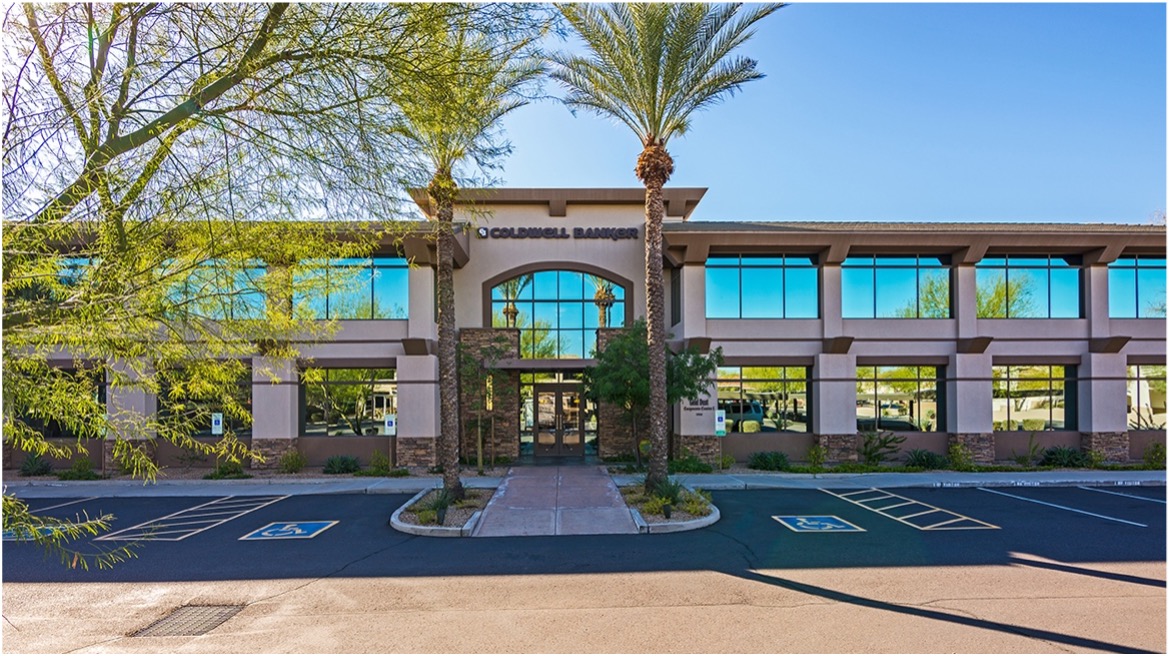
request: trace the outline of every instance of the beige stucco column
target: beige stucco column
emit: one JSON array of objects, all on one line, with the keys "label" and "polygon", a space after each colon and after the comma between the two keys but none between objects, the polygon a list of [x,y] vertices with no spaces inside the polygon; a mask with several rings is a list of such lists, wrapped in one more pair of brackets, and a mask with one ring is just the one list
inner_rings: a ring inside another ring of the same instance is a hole
[{"label": "beige stucco column", "polygon": [[397,434],[397,464],[401,466],[431,466],[435,464],[436,437],[440,434],[439,412],[438,359],[435,355],[397,356],[398,403]]},{"label": "beige stucco column", "polygon": [[146,426],[147,422],[153,419],[157,411],[157,396],[136,384],[138,377],[137,371],[147,372],[150,365],[144,362],[129,363],[116,361],[111,364],[112,371],[107,378],[107,388],[106,407],[109,415],[112,431],[103,443],[103,462],[107,468],[115,467],[113,460],[113,450],[116,440],[123,440],[142,443],[143,448],[151,449],[150,441],[156,437],[155,432]]},{"label": "beige stucco column", "polygon": [[437,339],[437,326],[435,312],[435,271],[428,265],[417,265],[408,271],[409,298],[408,319],[408,336],[412,338]]},{"label": "beige stucco column", "polygon": [[296,448],[296,442],[300,429],[299,384],[299,371],[295,360],[263,357],[255,357],[252,364],[252,405],[253,409],[252,448],[264,456],[264,463],[254,459],[251,467],[259,469],[273,469],[278,467],[280,458],[286,453]]},{"label": "beige stucco column", "polygon": [[705,266],[698,264],[686,264],[674,272],[674,275],[681,275],[681,301],[682,335],[676,335],[675,338],[702,337],[707,335],[705,308],[706,288]]},{"label": "beige stucco column", "polygon": [[851,354],[819,354],[814,357],[812,391],[812,429],[817,445],[826,449],[826,460],[832,462],[855,461],[857,457],[856,445],[857,435],[856,412],[856,357]]},{"label": "beige stucco column", "polygon": [[[1086,451],[1097,451],[1108,461],[1125,461],[1129,459],[1129,444],[1127,406],[1127,358],[1122,352],[1090,352],[1082,354],[1078,369],[1077,398],[1077,427],[1081,434],[1081,448]],[[1090,345],[1103,342],[1108,346],[1108,338],[1113,337],[1109,309],[1108,262],[1114,258],[1102,256],[1084,270],[1084,311],[1089,324]]]},{"label": "beige stucco column", "polygon": [[958,444],[968,449],[976,462],[991,462],[995,460],[995,449],[992,414],[992,356],[987,353],[973,354],[955,354],[948,357],[946,393],[948,445]]}]

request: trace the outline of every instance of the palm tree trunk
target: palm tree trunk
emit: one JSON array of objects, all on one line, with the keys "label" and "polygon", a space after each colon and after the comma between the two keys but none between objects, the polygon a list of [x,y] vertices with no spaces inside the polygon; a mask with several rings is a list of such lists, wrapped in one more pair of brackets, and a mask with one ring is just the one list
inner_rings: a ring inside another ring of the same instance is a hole
[{"label": "palm tree trunk", "polygon": [[428,189],[436,206],[439,224],[437,249],[438,265],[437,277],[438,295],[438,346],[440,401],[440,433],[438,444],[439,463],[443,468],[443,486],[453,500],[461,500],[465,494],[459,476],[459,426],[457,358],[454,309],[453,262],[454,245],[453,228],[453,210],[455,187],[450,175],[439,172],[435,177]]},{"label": "palm tree trunk", "polygon": [[665,209],[661,184],[649,183],[646,188],[646,207],[645,253],[647,320],[648,373],[650,394],[649,403],[649,429],[651,448],[646,484],[647,489],[652,489],[668,477],[667,444],[667,412],[664,310],[662,235],[662,223]]}]

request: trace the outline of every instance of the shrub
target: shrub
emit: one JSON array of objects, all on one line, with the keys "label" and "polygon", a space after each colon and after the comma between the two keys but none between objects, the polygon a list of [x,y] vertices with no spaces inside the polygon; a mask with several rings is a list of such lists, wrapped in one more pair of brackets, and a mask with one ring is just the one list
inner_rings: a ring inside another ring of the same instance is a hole
[{"label": "shrub", "polygon": [[917,467],[928,470],[945,469],[947,465],[947,460],[945,456],[923,449],[912,449],[907,454],[907,458],[905,464],[908,467]]},{"label": "shrub", "polygon": [[298,450],[293,449],[282,455],[279,461],[279,471],[283,473],[299,473],[307,464],[307,457]]},{"label": "shrub", "polygon": [[668,477],[659,482],[655,489],[648,491],[655,496],[662,497],[668,499],[670,503],[677,505],[685,490],[683,484],[677,480]]},{"label": "shrub", "polygon": [[440,488],[435,491],[425,507],[436,512],[449,508],[452,504],[452,498],[448,490]]},{"label": "shrub", "polygon": [[730,469],[736,463],[734,456],[727,454],[720,457],[720,469],[723,470]]},{"label": "shrub", "polygon": [[786,471],[789,467],[788,457],[783,453],[776,451],[768,452],[755,452],[750,455],[747,464],[748,469],[771,471]]},{"label": "shrub", "polygon": [[389,457],[383,454],[379,451],[375,450],[371,456],[370,467],[354,472],[354,476],[390,476],[391,474]]},{"label": "shrub", "polygon": [[1013,460],[1018,464],[1025,467],[1034,465],[1038,460],[1040,456],[1040,446],[1035,440],[1035,431],[1029,435],[1029,438],[1026,454],[1016,454],[1013,448]]},{"label": "shrub", "polygon": [[889,432],[878,433],[874,432],[865,432],[859,450],[860,461],[865,464],[875,466],[897,454],[899,445],[905,442],[905,436],[899,436]]},{"label": "shrub", "polygon": [[334,455],[327,459],[323,469],[323,473],[328,474],[353,474],[361,469],[358,459],[352,456],[342,455]]},{"label": "shrub", "polygon": [[97,480],[102,477],[94,471],[91,462],[88,458],[80,458],[74,462],[70,469],[57,474],[59,480]]},{"label": "shrub", "polygon": [[52,470],[52,466],[50,462],[38,454],[30,454],[25,459],[20,469],[21,476],[41,476],[50,474]]},{"label": "shrub", "polygon": [[437,524],[437,512],[434,510],[426,509],[424,510],[419,510],[416,514],[417,520],[420,525],[430,525]]},{"label": "shrub", "polygon": [[1151,443],[1145,449],[1143,455],[1143,462],[1146,467],[1154,469],[1166,469],[1166,446],[1162,443]]},{"label": "shrub", "polygon": [[1042,466],[1070,468],[1078,468],[1088,466],[1088,457],[1078,449],[1062,446],[1055,446],[1049,448],[1044,452],[1039,464]]},{"label": "shrub", "polygon": [[669,461],[668,468],[669,473],[711,473],[713,470],[712,466],[702,461],[696,456],[690,453],[686,453],[682,458]]},{"label": "shrub", "polygon": [[823,446],[814,444],[809,450],[807,456],[807,460],[811,468],[816,469],[821,469],[825,462],[827,455],[827,449]]},{"label": "shrub", "polygon": [[973,456],[970,449],[965,445],[956,442],[950,445],[948,452],[948,457],[951,468],[957,471],[974,471],[974,463]]},{"label": "shrub", "polygon": [[672,503],[669,499],[661,496],[653,496],[642,505],[642,512],[647,514],[658,515],[664,515],[663,507],[667,504]]},{"label": "shrub", "polygon": [[710,505],[711,499],[710,494],[702,490],[696,490],[692,492],[689,491],[685,492],[682,500],[681,510],[693,516],[705,516],[711,514],[711,509]]},{"label": "shrub", "polygon": [[215,469],[211,472],[204,476],[204,479],[212,480],[231,479],[246,479],[252,476],[244,472],[242,461],[228,461],[226,462],[218,463]]},{"label": "shrub", "polygon": [[392,477],[406,477],[410,476],[410,471],[406,468],[396,468],[398,469],[393,469],[387,472],[385,476]]}]

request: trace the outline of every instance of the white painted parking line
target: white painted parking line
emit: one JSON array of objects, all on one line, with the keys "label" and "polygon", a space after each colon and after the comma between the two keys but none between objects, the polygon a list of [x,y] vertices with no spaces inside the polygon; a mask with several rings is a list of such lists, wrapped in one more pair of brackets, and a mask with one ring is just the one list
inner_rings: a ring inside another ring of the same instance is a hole
[{"label": "white painted parking line", "polygon": [[1127,520],[1094,513],[1078,509],[1011,494],[1005,493],[1000,491],[983,488],[976,488],[979,490],[1012,498],[1024,501],[1052,507],[1108,520],[1122,523],[1144,528],[1148,527],[1147,525]]},{"label": "white painted parking line", "polygon": [[[999,527],[955,512],[936,507],[932,505],[876,488],[849,492],[836,492],[822,488],[821,491],[867,509],[881,515],[920,530],[930,531],[988,529],[999,529]],[[906,520],[934,515],[930,524],[924,525]],[[886,512],[889,510],[903,507],[917,511],[901,515]],[[898,499],[899,503],[882,506],[866,505],[871,503],[884,501],[888,499]],[[949,518],[939,522],[940,516]],[[880,496],[873,496],[876,492]]]},{"label": "white painted parking line", "polygon": [[179,541],[220,525],[249,513],[287,498],[288,495],[276,497],[225,497],[211,501],[96,538],[96,540],[173,541]]},{"label": "white painted parking line", "polygon": [[1165,500],[1142,496],[1122,493],[1083,486],[1078,486],[1079,489],[1124,497],[1149,501],[1165,505],[1167,503]]},{"label": "white painted parking line", "polygon": [[35,514],[39,514],[45,511],[60,508],[66,506],[93,500],[99,497],[90,497],[88,498],[80,499],[73,501],[66,502],[47,507],[39,508],[35,510],[30,510],[31,513]]}]

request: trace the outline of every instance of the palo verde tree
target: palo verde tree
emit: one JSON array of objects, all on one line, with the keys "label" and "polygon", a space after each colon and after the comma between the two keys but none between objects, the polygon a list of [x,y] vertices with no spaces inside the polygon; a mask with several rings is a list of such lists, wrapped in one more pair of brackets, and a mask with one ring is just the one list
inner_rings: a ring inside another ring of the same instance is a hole
[{"label": "palo verde tree", "polygon": [[[402,114],[391,93],[452,65],[452,53],[434,35],[455,18],[477,11],[464,5],[283,4],[70,4],[9,6],[4,16],[3,251],[4,442],[23,452],[64,457],[85,449],[86,439],[113,441],[113,456],[140,477],[155,476],[142,438],[159,437],[222,459],[238,460],[251,455],[229,432],[219,444],[202,444],[189,437],[211,402],[244,416],[231,394],[248,381],[239,361],[251,357],[257,378],[282,374],[268,364],[292,362],[301,344],[329,337],[332,324],[312,319],[295,300],[315,298],[343,280],[324,277],[313,260],[368,256],[380,234],[353,220],[376,218],[392,233],[403,190],[401,163],[411,157],[400,130]],[[95,560],[64,546],[78,531],[101,530],[106,518],[72,523],[37,518],[11,496],[4,496],[3,526],[30,536],[78,567]],[[159,394],[163,381],[172,394],[194,400],[164,418],[114,400],[132,393]],[[49,442],[44,426],[65,425],[75,442]],[[90,379],[104,382],[111,402],[103,405],[85,386]],[[107,566],[115,555],[97,555],[96,563]],[[41,531],[49,523],[72,528]]]},{"label": "palo verde tree", "polygon": [[497,334],[487,343],[473,349],[465,343],[459,345],[459,382],[462,393],[461,401],[469,416],[467,429],[474,429],[476,437],[476,466],[478,474],[483,475],[484,467],[484,423],[489,424],[488,439],[491,446],[490,462],[494,468],[496,460],[495,441],[495,401],[498,394],[511,395],[515,391],[501,390],[498,386],[507,383],[507,373],[499,367],[499,361],[513,353],[509,340],[505,336]]},{"label": "palo verde tree", "polygon": [[[421,158],[430,181],[425,185],[437,241],[438,347],[440,391],[440,433],[437,450],[443,471],[444,489],[453,500],[464,498],[459,473],[459,438],[458,363],[456,342],[454,281],[454,209],[461,178],[465,185],[475,168],[482,172],[492,169],[509,149],[499,130],[502,117],[526,103],[525,92],[543,73],[542,60],[535,55],[534,44],[543,34],[540,21],[533,13],[540,7],[521,5],[485,6],[496,12],[496,24],[457,17],[441,28],[436,38],[449,56],[445,66],[413,85],[399,90],[396,97],[405,117],[403,132]],[[485,29],[485,25],[513,25],[515,29]]]},{"label": "palo verde tree", "polygon": [[649,347],[649,417],[652,457],[647,478],[654,485],[666,478],[667,403],[662,238],[661,229],[664,213],[663,188],[675,168],[666,146],[672,136],[685,134],[692,114],[717,102],[750,81],[762,78],[753,59],[731,56],[734,51],[751,37],[753,25],[783,6],[775,4],[756,5],[680,3],[561,4],[557,6],[586,47],[588,55],[556,54],[551,75],[569,91],[564,101],[571,109],[583,108],[611,118],[633,130],[643,147],[634,172],[646,188],[645,277],[647,304],[646,324]]},{"label": "palo verde tree", "polygon": [[[595,355],[598,364],[585,370],[584,377],[586,392],[593,400],[612,404],[622,408],[631,425],[631,430],[637,462],[641,466],[640,442],[637,422],[650,406],[650,394],[648,370],[650,366],[650,348],[646,335],[645,321],[640,319],[632,325],[622,329]],[[705,355],[691,348],[674,354],[663,346],[667,385],[667,402],[671,404],[684,400],[696,400],[708,394],[710,384],[722,362],[722,351],[719,347]],[[656,487],[647,476],[646,489],[652,491]],[[651,443],[651,458],[657,457],[655,450],[659,448]],[[665,459],[666,444],[661,447]]]}]

